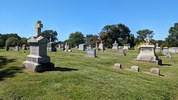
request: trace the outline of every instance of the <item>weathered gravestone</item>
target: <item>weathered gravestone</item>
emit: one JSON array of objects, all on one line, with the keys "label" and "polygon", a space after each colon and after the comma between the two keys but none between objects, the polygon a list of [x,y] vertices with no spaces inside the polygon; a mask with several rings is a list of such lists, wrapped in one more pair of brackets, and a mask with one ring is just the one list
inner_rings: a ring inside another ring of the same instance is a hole
[{"label": "weathered gravestone", "polygon": [[126,50],[122,49],[119,49],[118,52],[118,54],[122,56],[126,56]]},{"label": "weathered gravestone", "polygon": [[169,53],[169,48],[167,47],[163,47],[162,53],[165,55],[167,55],[168,51]]},{"label": "weathered gravestone", "polygon": [[90,49],[87,49],[87,56],[89,57],[93,57],[93,58],[97,57],[96,54],[96,49],[92,48],[88,48]]},{"label": "weathered gravestone", "polygon": [[15,46],[15,50],[18,51],[19,51],[19,46]]},{"label": "weathered gravestone", "polygon": [[140,54],[138,55],[136,60],[139,61],[143,61],[153,63],[159,65],[163,64],[162,63],[162,59],[161,61],[155,53],[155,46],[154,45],[150,45],[150,40],[151,40],[148,36],[146,39],[145,37],[145,41],[148,43],[145,45],[141,45],[140,48]]},{"label": "weathered gravestone", "polygon": [[158,68],[151,68],[150,72],[157,75],[160,75],[160,69]]},{"label": "weathered gravestone", "polygon": [[120,69],[122,68],[122,65],[118,63],[117,63],[113,65],[115,66],[113,67]]},{"label": "weathered gravestone", "polygon": [[115,44],[114,42],[112,49],[114,50],[118,50],[118,44],[115,40]]},{"label": "weathered gravestone", "polygon": [[161,52],[161,47],[160,49],[158,42],[156,45],[155,51],[157,52]]},{"label": "weathered gravestone", "polygon": [[98,49],[100,50],[98,51],[104,51],[104,46],[101,40],[101,44],[100,42]]},{"label": "weathered gravestone", "polygon": [[131,66],[131,70],[138,72],[140,71],[138,70],[140,70],[138,66]]},{"label": "weathered gravestone", "polygon": [[51,52],[56,52],[57,50],[55,46],[55,43],[51,41],[51,37],[50,40],[50,41],[47,45],[47,50]]},{"label": "weathered gravestone", "polygon": [[78,50],[85,51],[85,44],[79,44],[79,46]]},{"label": "weathered gravestone", "polygon": [[27,50],[27,45],[25,44],[22,45],[22,50]]},{"label": "weathered gravestone", "polygon": [[48,40],[44,37],[40,36],[41,32],[41,28],[43,27],[43,24],[41,24],[41,21],[37,21],[37,24],[36,22],[35,27],[37,32],[36,36],[31,37],[28,41],[28,42],[30,46],[30,53],[26,58],[26,62],[25,60],[22,64],[22,68],[23,68],[29,71],[36,72],[42,72],[47,70],[51,70],[54,69],[54,64],[50,62],[50,58],[51,57],[47,56],[47,44]]},{"label": "weathered gravestone", "polygon": [[67,42],[66,41],[65,48],[65,52],[71,52],[71,49],[70,51],[69,46]]},{"label": "weathered gravestone", "polygon": [[126,50],[129,50],[130,48],[130,44],[124,44],[124,48],[122,49]]}]

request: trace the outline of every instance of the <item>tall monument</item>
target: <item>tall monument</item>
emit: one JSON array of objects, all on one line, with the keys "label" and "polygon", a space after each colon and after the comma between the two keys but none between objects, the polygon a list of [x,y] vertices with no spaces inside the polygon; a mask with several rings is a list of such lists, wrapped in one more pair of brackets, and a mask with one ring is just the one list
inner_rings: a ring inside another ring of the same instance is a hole
[{"label": "tall monument", "polygon": [[43,28],[43,23],[42,25],[41,21],[37,21],[35,25],[36,32],[36,36],[31,37],[28,41],[28,42],[30,46],[30,54],[26,57],[26,61],[23,62],[22,65],[23,68],[29,71],[36,72],[42,72],[47,70],[51,70],[54,69],[54,64],[50,62],[50,58],[51,57],[47,56],[47,45],[48,41],[45,37],[41,36],[40,37],[41,31],[42,26]]},{"label": "tall monument", "polygon": [[145,45],[141,45],[140,48],[140,54],[138,55],[136,60],[138,61],[142,61],[149,62],[159,65],[163,64],[162,63],[162,60],[159,59],[155,52],[155,46],[154,45],[150,45],[151,38],[147,37],[144,39],[146,42],[146,44]]}]

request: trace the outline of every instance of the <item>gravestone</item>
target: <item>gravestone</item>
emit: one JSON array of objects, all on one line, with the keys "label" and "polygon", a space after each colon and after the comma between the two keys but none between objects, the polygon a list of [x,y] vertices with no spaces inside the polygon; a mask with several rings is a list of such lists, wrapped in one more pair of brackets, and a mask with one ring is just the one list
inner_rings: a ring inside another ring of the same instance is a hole
[{"label": "gravestone", "polygon": [[97,57],[96,54],[96,49],[92,48],[93,49],[87,49],[87,56],[89,57],[93,57],[93,58]]},{"label": "gravestone", "polygon": [[156,43],[155,53],[156,52],[161,52],[161,48],[160,48],[158,43]]},{"label": "gravestone", "polygon": [[85,44],[79,44],[79,46],[78,50],[85,51]]},{"label": "gravestone", "polygon": [[27,50],[27,48],[26,44],[23,44],[22,46],[22,50]]},{"label": "gravestone", "polygon": [[66,41],[65,48],[65,52],[71,52],[71,49],[70,51],[69,46],[67,42]]},{"label": "gravestone", "polygon": [[126,50],[129,50],[130,48],[130,44],[124,44],[124,48],[122,49]]},{"label": "gravestone", "polygon": [[178,53],[178,48],[176,47],[171,47],[170,49],[169,47],[169,52],[171,52],[173,54]]},{"label": "gravestone", "polygon": [[115,40],[115,44],[114,42],[112,49],[114,50],[118,50],[118,44]]},{"label": "gravestone", "polygon": [[119,49],[118,52],[118,54],[122,56],[126,56],[126,51],[123,49]]},{"label": "gravestone", "polygon": [[122,67],[122,65],[118,63],[114,64],[114,67],[117,68],[121,69]]},{"label": "gravestone", "polygon": [[19,46],[15,46],[15,50],[18,51],[19,51]]},{"label": "gravestone", "polygon": [[137,66],[131,66],[131,70],[138,72],[139,72],[139,67]]},{"label": "gravestone", "polygon": [[169,53],[169,48],[167,47],[163,47],[162,53],[165,55],[167,55],[168,51]]},{"label": "gravestone", "polygon": [[36,72],[42,72],[48,70],[53,70],[54,68],[54,64],[50,62],[50,58],[51,57],[47,56],[47,44],[48,40],[45,37],[41,36],[40,37],[41,31],[42,26],[43,28],[43,24],[41,24],[41,21],[37,21],[36,25],[35,23],[36,32],[37,32],[36,36],[31,37],[27,42],[29,43],[30,47],[30,53],[26,58],[26,62],[25,60],[22,64],[22,68],[23,68],[29,71]]},{"label": "gravestone", "polygon": [[100,42],[98,49],[100,50],[98,51],[104,51],[104,46],[101,40],[101,44]]},{"label": "gravestone", "polygon": [[154,45],[150,45],[150,40],[151,40],[148,36],[146,39],[145,37],[145,41],[148,43],[145,45],[141,45],[140,47],[140,51],[139,55],[138,55],[136,60],[139,61],[143,61],[153,63],[159,65],[163,64],[162,63],[162,60],[159,59],[155,52],[155,46]]},{"label": "gravestone", "polygon": [[160,75],[160,69],[158,68],[151,68],[150,72],[157,75]]},{"label": "gravestone", "polygon": [[51,37],[50,40],[50,41],[47,45],[47,50],[51,52],[56,52],[57,50],[55,46],[55,43],[51,41]]}]

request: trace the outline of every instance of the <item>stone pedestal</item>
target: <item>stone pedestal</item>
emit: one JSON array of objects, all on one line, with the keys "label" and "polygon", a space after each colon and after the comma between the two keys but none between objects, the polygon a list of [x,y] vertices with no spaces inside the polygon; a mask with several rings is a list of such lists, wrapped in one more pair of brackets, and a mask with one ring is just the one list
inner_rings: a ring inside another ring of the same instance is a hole
[{"label": "stone pedestal", "polygon": [[142,45],[140,48],[140,53],[137,57],[136,61],[141,61],[150,62],[155,64],[160,65],[162,64],[162,60],[161,60],[156,56],[155,51],[155,46],[153,45]]},{"label": "stone pedestal", "polygon": [[[41,72],[49,70],[53,70],[54,68],[54,64],[50,62],[50,58],[51,57],[47,56],[47,43],[49,41],[45,38],[41,36],[39,36],[40,32],[41,31],[37,30],[37,36],[31,37],[28,41],[28,42],[30,46],[30,53],[26,58],[26,62],[25,60],[22,64],[22,68],[23,68],[29,71],[34,72]],[[41,24],[41,21],[37,21],[37,24]],[[37,28],[41,26],[40,25],[36,25]]]},{"label": "stone pedestal", "polygon": [[118,52],[118,54],[122,56],[126,56],[126,51],[123,49],[119,49]]},{"label": "stone pedestal", "polygon": [[103,52],[104,50],[104,46],[101,40],[101,43],[99,45],[98,50]]}]

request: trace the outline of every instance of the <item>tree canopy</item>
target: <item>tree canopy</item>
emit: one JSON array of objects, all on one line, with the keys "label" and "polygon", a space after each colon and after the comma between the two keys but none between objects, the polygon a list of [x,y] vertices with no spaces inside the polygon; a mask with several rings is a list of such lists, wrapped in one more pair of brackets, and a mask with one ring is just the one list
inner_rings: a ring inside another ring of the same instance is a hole
[{"label": "tree canopy", "polygon": [[70,46],[73,47],[78,46],[80,44],[84,43],[84,35],[80,32],[73,32],[75,33],[71,33],[69,36],[69,37],[68,41]]},{"label": "tree canopy", "polygon": [[49,41],[50,39],[50,37],[52,42],[59,40],[57,38],[58,33],[56,31],[50,30],[46,30],[42,32],[41,35],[42,36],[48,39]]},{"label": "tree canopy", "polygon": [[147,29],[143,29],[145,30],[141,30],[137,31],[137,37],[140,42],[143,42],[146,37],[149,36],[151,38],[153,38],[154,33],[152,32],[154,31]]}]

